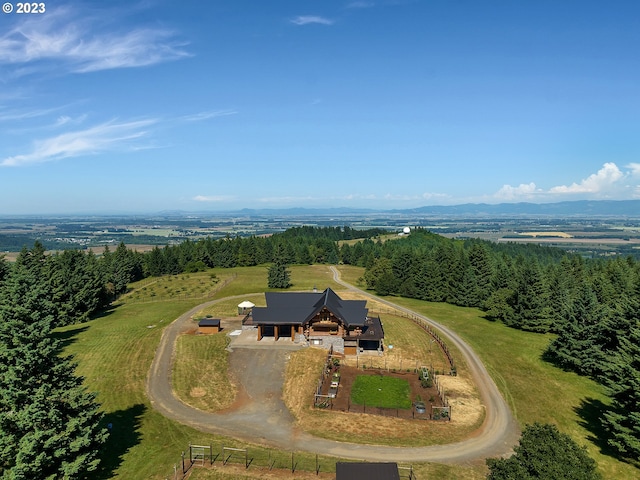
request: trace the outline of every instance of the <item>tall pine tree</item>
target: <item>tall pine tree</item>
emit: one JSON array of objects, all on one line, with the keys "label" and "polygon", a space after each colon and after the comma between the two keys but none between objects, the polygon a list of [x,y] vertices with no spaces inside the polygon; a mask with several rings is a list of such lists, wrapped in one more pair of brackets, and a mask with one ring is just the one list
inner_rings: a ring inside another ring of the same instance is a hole
[{"label": "tall pine tree", "polygon": [[35,248],[32,252],[23,251],[0,291],[0,475],[10,479],[61,478],[69,479],[84,478],[97,467],[99,449],[106,439],[106,431],[100,427],[101,414],[94,395],[84,389],[81,378],[75,376],[75,367],[70,358],[60,356],[60,342],[52,338],[51,331],[54,320],[53,313],[56,309],[46,285],[42,280],[45,259],[40,249]]},{"label": "tall pine tree", "polygon": [[631,327],[628,338],[620,338],[621,344],[609,376],[605,378],[605,382],[610,392],[612,400],[611,408],[605,415],[603,423],[610,436],[608,443],[626,457],[636,459],[640,458],[640,326]]}]

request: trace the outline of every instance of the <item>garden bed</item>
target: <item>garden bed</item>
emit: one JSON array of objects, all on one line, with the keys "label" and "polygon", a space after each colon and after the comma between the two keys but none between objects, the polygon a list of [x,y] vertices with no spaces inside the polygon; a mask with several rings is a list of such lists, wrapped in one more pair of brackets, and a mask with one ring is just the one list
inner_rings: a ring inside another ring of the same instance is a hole
[{"label": "garden bed", "polygon": [[[361,369],[342,365],[339,367],[340,379],[336,397],[327,401],[326,406],[333,410],[356,413],[363,413],[411,419],[430,419],[432,412],[432,407],[441,407],[442,403],[434,386],[423,388],[418,373],[413,371],[407,372],[390,371],[375,369]],[[351,395],[357,378],[362,376],[381,377],[379,382],[373,379],[368,382],[360,380],[358,383],[368,384],[369,394],[365,389],[364,396],[359,399],[357,395],[362,395],[362,390],[356,385],[357,390],[355,397]],[[397,382],[385,380],[396,379],[401,384],[408,385],[407,393],[400,394],[390,385]],[[322,388],[322,394],[328,394],[331,384],[332,375],[327,375]],[[414,406],[417,401],[423,401],[427,410],[423,413],[416,412]],[[370,388],[375,388],[372,393]]]}]

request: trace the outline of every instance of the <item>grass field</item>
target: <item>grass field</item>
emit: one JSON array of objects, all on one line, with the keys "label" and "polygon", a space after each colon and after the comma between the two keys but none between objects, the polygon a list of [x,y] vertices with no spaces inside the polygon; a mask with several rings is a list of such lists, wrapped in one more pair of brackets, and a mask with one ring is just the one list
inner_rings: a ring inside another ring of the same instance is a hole
[{"label": "grass field", "polygon": [[356,377],[351,390],[351,402],[358,405],[365,405],[370,407],[407,409],[411,408],[412,403],[410,397],[410,387],[408,381],[401,379],[392,377],[377,375],[360,375]]},{"label": "grass field", "polygon": [[182,402],[204,411],[213,412],[229,407],[235,399],[236,389],[231,383],[227,375],[228,361],[228,352],[226,348],[229,342],[229,337],[222,332],[214,335],[182,335],[178,338],[172,375],[174,392]]},{"label": "grass field", "polygon": [[[145,393],[146,377],[164,327],[183,312],[203,301],[199,299],[181,299],[180,289],[175,288],[161,301],[130,301],[127,297],[117,306],[100,317],[84,324],[67,327],[56,333],[65,341],[65,352],[74,355],[78,365],[77,372],[84,376],[87,389],[96,392],[106,416],[104,421],[114,424],[111,440],[104,452],[102,472],[93,478],[154,479],[161,480],[170,477],[182,451],[191,443],[204,444],[223,441],[230,446],[245,446],[241,442],[205,434],[167,419],[155,412]],[[478,310],[393,298],[397,302],[426,314],[460,333],[480,355],[522,424],[537,420],[554,423],[580,443],[586,445],[606,479],[631,479],[640,477],[640,471],[601,453],[594,440],[593,406],[606,401],[602,387],[587,379],[557,369],[541,360],[540,356],[550,337],[518,331],[484,320]],[[266,266],[192,274],[183,281],[205,279],[212,272],[222,281],[235,275],[229,283],[210,298],[217,298],[263,292],[266,285]],[[485,466],[458,466],[431,464],[413,465],[418,478],[473,479],[484,478]],[[294,288],[306,289],[331,287],[339,291],[340,287],[333,282],[328,267],[322,266],[291,267]],[[243,478],[236,472],[198,471],[192,478]],[[437,443],[453,440],[446,432],[430,431]],[[344,276],[350,280],[362,275],[362,269],[348,268]],[[324,472],[328,471],[335,459],[320,457]],[[315,465],[315,455],[301,456],[310,465]],[[393,444],[393,430],[398,425],[389,424],[389,443]],[[251,445],[261,455],[268,456],[269,450]],[[249,470],[246,478],[259,478],[263,475]],[[234,309],[236,302],[224,308]],[[296,363],[292,354],[291,368]]]}]

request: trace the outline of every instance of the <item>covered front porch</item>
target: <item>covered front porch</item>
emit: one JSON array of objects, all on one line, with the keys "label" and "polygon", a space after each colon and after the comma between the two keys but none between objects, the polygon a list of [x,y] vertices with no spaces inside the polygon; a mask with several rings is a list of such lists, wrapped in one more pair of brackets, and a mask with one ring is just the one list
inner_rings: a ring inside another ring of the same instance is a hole
[{"label": "covered front porch", "polygon": [[275,341],[279,340],[281,338],[288,338],[294,342],[296,333],[301,333],[298,326],[289,324],[277,324],[275,325],[257,325],[257,340],[259,341],[266,337],[273,337]]}]

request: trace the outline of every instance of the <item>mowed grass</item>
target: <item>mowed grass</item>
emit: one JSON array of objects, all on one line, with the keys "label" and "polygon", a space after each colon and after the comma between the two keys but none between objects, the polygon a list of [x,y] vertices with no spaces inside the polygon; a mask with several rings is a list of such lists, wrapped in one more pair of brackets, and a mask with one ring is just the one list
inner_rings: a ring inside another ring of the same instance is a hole
[{"label": "mowed grass", "polygon": [[213,412],[229,407],[234,401],[237,389],[230,381],[228,374],[228,352],[226,348],[229,342],[229,338],[224,332],[212,335],[194,335],[188,334],[182,335],[178,338],[172,374],[174,392],[182,402],[204,411]]},{"label": "mowed grass", "polygon": [[380,375],[360,375],[355,378],[351,391],[351,402],[358,405],[363,405],[372,407],[408,409],[411,407],[410,390],[410,386],[407,380]]}]

